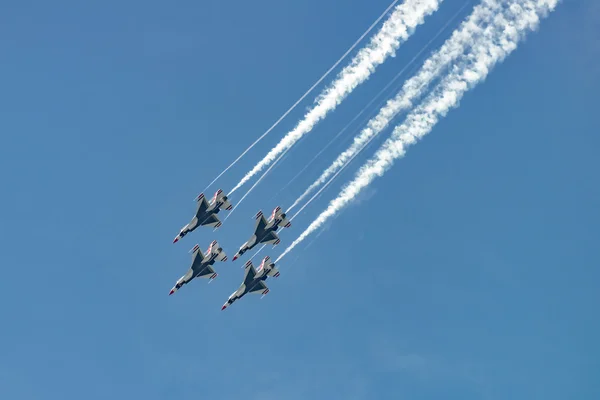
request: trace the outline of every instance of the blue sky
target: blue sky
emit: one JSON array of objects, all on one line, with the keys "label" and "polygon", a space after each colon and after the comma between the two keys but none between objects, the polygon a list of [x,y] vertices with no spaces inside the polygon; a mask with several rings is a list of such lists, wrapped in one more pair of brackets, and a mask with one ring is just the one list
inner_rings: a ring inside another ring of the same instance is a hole
[{"label": "blue sky", "polygon": [[[599,6],[594,0],[566,1],[527,40],[401,161],[332,222],[307,249],[308,240],[280,263],[281,278],[269,281],[270,293],[263,299],[247,296],[222,313],[219,308],[243,279],[239,262],[216,265],[220,277],[210,285],[199,279],[170,297],[168,291],[189,266],[189,249],[198,242],[203,249],[216,238],[231,256],[250,234],[255,211],[289,205],[352,137],[347,136],[298,179],[296,187],[269,199],[327,139],[335,135],[427,42],[465,2],[446,0],[406,44],[305,139],[216,232],[198,229],[173,246],[172,239],[194,213],[194,196],[283,113],[351,44],[389,4],[388,0],[356,0],[351,3],[329,0],[228,2],[158,1],[5,1],[0,14],[0,179],[1,253],[0,397],[24,399],[232,398],[269,399],[597,399],[600,395],[600,365],[598,307],[600,200],[596,97],[600,87]],[[308,100],[216,185],[228,191],[302,116]],[[309,224],[361,164],[355,162],[282,236],[282,247],[261,254],[275,256]],[[374,148],[357,159],[363,162]]]}]

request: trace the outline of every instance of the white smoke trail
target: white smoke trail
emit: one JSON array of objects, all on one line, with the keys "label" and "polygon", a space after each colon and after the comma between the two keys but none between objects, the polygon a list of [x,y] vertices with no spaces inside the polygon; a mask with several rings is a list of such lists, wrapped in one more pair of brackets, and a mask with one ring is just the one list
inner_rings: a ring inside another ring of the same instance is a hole
[{"label": "white smoke trail", "polygon": [[508,0],[483,0],[481,4],[476,6],[466,20],[455,30],[438,51],[432,54],[424,63],[419,72],[405,83],[401,91],[382,108],[377,116],[370,120],[367,125],[355,139],[348,149],[341,153],[333,162],[296,200],[289,209],[293,209],[315,189],[327,181],[329,177],[345,164],[347,160],[363,150],[370,142],[376,136],[386,128],[399,113],[410,108],[413,101],[421,96],[432,82],[455,60],[462,55],[465,51],[483,31],[484,24],[488,23]]},{"label": "white smoke trail", "polygon": [[250,171],[243,178],[230,192],[230,194],[234,192],[265,167],[275,160],[279,154],[291,147],[331,111],[335,109],[357,86],[369,78],[377,66],[384,62],[388,57],[394,55],[397,48],[408,39],[418,25],[424,22],[425,17],[435,12],[443,0],[406,0],[403,4],[397,6],[376,35],[372,37],[369,44],[358,52],[349,65],[344,68],[338,75],[336,79],[316,100],[316,104],[292,130]]},{"label": "white smoke trail", "polygon": [[[339,132],[330,140],[328,144],[321,149],[305,166],[299,173],[286,183],[285,188],[292,182],[312,164],[329,146],[333,144],[336,139],[357,119],[392,85],[400,78],[403,74],[430,45],[433,41],[437,39],[448,26],[464,9],[468,5],[467,1],[452,17],[422,49],[410,60],[408,64],[399,71],[396,75],[355,117]],[[287,153],[292,148],[290,147],[285,150],[269,167],[243,196],[237,203],[233,210],[229,213],[225,220],[230,216],[241,203],[279,162]],[[296,205],[298,201],[292,206],[293,207]],[[377,108],[381,107],[380,103]],[[301,140],[305,138],[305,136],[303,136]]]},{"label": "white smoke trail", "polygon": [[312,86],[266,131],[257,139],[210,183],[204,190],[205,192],[224,174],[231,168],[246,154],[267,135],[291,112],[337,67],[356,47],[373,29],[399,0],[394,0],[386,9],[371,25],[354,43]]},{"label": "white smoke trail", "polygon": [[316,198],[332,183],[335,179],[353,160],[359,153],[355,153],[352,157],[348,159],[322,187],[290,218],[290,222],[297,216]]},{"label": "white smoke trail", "polygon": [[223,222],[225,222],[234,212],[237,208],[260,182],[265,178],[274,166],[276,166],[280,159],[285,156],[289,148],[284,151],[284,152],[280,154],[276,160],[261,176],[251,187],[236,203],[234,207],[228,214],[225,218]]},{"label": "white smoke trail", "polygon": [[554,10],[558,0],[539,0],[526,2],[523,4],[512,4],[509,9],[509,17],[498,15],[495,20],[505,20],[504,28],[494,30],[482,41],[473,46],[465,61],[439,83],[435,91],[416,109],[409,115],[404,123],[396,128],[391,136],[382,146],[375,156],[360,169],[356,176],[329,205],[289,247],[278,257],[277,262],[296,246],[354,199],[359,192],[366,187],[376,178],[381,176],[393,165],[394,161],[404,155],[407,147],[430,132],[439,120],[451,109],[458,106],[461,98],[468,90],[485,79],[493,67],[516,49],[518,43],[528,31],[536,29],[541,17]]}]

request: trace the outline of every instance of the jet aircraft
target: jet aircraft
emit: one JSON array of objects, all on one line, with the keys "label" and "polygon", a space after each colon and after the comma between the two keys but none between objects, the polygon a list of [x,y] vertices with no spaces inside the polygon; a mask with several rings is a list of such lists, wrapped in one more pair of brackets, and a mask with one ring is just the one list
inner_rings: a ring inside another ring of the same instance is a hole
[{"label": "jet aircraft", "polygon": [[221,261],[223,262],[227,260],[227,255],[219,245],[217,241],[213,241],[207,250],[206,255],[204,255],[197,244],[190,250],[192,253],[192,263],[190,268],[185,275],[180,278],[170,292],[169,295],[171,295],[181,288],[185,284],[197,277],[210,279],[209,283],[218,276],[212,267],[216,261]]},{"label": "jet aircraft", "polygon": [[260,294],[265,295],[270,291],[264,282],[269,277],[279,277],[280,273],[275,264],[270,262],[270,257],[266,256],[261,263],[257,271],[250,260],[247,262],[245,268],[245,274],[243,282],[239,288],[232,294],[224,305],[223,305],[221,310],[225,310],[228,306],[248,293]]},{"label": "jet aircraft", "polygon": [[213,198],[209,204],[202,192],[196,199],[198,203],[196,212],[190,223],[184,226],[172,242],[175,243],[180,239],[190,232],[194,230],[199,226],[213,226],[215,229],[220,227],[222,223],[221,222],[217,215],[221,209],[230,210],[233,208],[227,197],[223,191],[220,188],[215,194]]},{"label": "jet aircraft", "polygon": [[234,261],[246,252],[254,247],[259,243],[272,244],[275,246],[280,243],[279,235],[276,232],[280,226],[288,228],[292,225],[281,208],[278,206],[273,211],[268,222],[261,211],[258,212],[255,217],[256,220],[254,233],[250,239],[242,246],[233,258]]}]

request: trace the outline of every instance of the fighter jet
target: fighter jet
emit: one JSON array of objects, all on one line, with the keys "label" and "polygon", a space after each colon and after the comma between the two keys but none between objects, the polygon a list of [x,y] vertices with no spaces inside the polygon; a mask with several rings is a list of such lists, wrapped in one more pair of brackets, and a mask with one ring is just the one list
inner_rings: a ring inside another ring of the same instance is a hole
[{"label": "fighter jet", "polygon": [[221,209],[231,210],[233,207],[226,196],[220,188],[215,194],[209,205],[203,193],[197,196],[196,200],[198,203],[196,213],[191,222],[182,228],[180,232],[173,241],[174,244],[188,233],[194,230],[199,226],[213,226],[215,229],[220,227],[222,224],[217,215]]},{"label": "fighter jet", "polygon": [[213,241],[207,250],[206,255],[204,255],[197,244],[189,251],[192,252],[192,263],[190,268],[185,275],[180,278],[170,292],[169,295],[171,295],[181,288],[185,284],[197,277],[210,279],[209,283],[219,275],[213,270],[212,265],[217,261],[227,261],[227,255],[219,245],[217,241]]},{"label": "fighter jet", "polygon": [[230,296],[227,302],[223,305],[221,310],[225,309],[234,302],[249,293],[260,294],[265,295],[270,291],[264,282],[269,277],[279,277],[280,273],[273,263],[270,262],[270,257],[266,256],[256,271],[251,261],[246,262],[244,280],[239,289]]},{"label": "fighter jet", "polygon": [[260,243],[273,244],[274,247],[280,243],[279,237],[275,231],[281,226],[288,228],[292,225],[286,217],[286,215],[278,205],[273,211],[268,222],[263,215],[262,211],[258,212],[255,217],[256,221],[254,234],[252,236],[239,250],[233,258],[234,261],[243,254]]}]

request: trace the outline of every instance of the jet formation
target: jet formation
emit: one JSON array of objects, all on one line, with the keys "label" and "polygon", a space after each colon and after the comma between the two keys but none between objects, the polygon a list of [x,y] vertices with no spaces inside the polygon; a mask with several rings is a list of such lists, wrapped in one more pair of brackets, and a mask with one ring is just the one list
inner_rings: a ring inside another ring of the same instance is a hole
[{"label": "jet formation", "polygon": [[209,205],[203,193],[196,197],[197,205],[196,213],[190,222],[182,228],[180,232],[173,241],[174,244],[190,232],[194,231],[198,226],[210,226],[216,229],[223,225],[217,215],[221,210],[223,208],[228,211],[232,209],[233,207],[226,196],[220,188],[215,194]]},{"label": "jet formation", "polygon": [[[178,279],[168,295],[172,295],[195,278],[205,278],[212,282],[218,275],[213,267],[216,262],[224,262],[228,259],[227,255],[220,244],[214,239],[204,254],[197,243],[190,251],[192,255],[191,265],[185,274]],[[196,211],[190,222],[183,227],[172,242],[176,243],[191,232],[202,226],[213,227],[216,231],[222,224],[217,214],[223,210],[230,211],[233,207],[227,195],[220,188],[209,202],[202,193],[196,197]],[[233,257],[232,261],[236,260],[249,250],[260,244],[272,244],[274,248],[281,242],[277,231],[281,228],[291,228],[291,223],[282,208],[278,206],[272,211],[268,221],[260,210],[255,216],[254,230],[248,241],[244,243]],[[257,270],[251,261],[246,262],[244,269],[244,277],[241,285],[235,292],[231,294],[220,310],[225,309],[248,293],[265,295],[270,291],[264,281],[269,277],[279,277],[280,273],[269,256],[265,256]]]},{"label": "jet formation", "polygon": [[245,266],[245,273],[243,281],[239,288],[233,293],[229,297],[226,303],[223,305],[221,310],[224,310],[234,302],[249,293],[265,295],[270,291],[264,282],[268,277],[279,277],[280,273],[273,263],[270,262],[270,257],[266,256],[261,263],[257,271],[253,266],[252,261],[248,261]]},{"label": "jet formation", "polygon": [[273,211],[269,220],[267,222],[261,210],[256,214],[255,219],[254,233],[251,237],[238,251],[232,260],[234,261],[247,251],[253,248],[260,243],[277,245],[281,242],[276,232],[280,226],[287,228],[292,226],[279,206],[278,205]]}]

